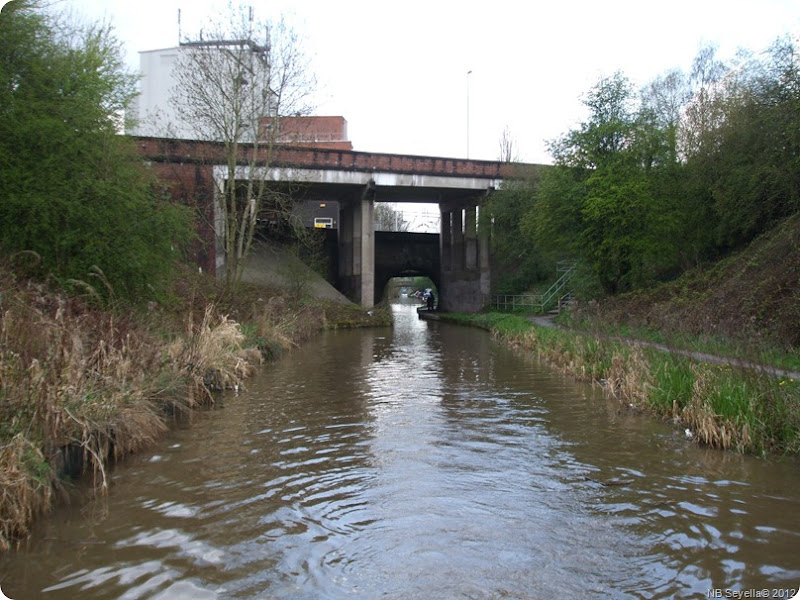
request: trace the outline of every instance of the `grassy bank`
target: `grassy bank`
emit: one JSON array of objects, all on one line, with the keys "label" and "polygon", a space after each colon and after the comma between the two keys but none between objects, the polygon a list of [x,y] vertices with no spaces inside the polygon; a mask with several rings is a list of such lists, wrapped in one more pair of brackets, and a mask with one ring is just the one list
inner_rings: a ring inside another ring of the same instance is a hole
[{"label": "grassy bank", "polygon": [[0,266],[0,550],[27,536],[32,521],[51,506],[55,497],[68,491],[70,479],[90,476],[99,492],[107,489],[109,464],[158,441],[178,416],[214,403],[214,391],[244,385],[246,378],[262,360],[277,357],[322,329],[387,324],[389,316],[379,310],[369,314],[355,306],[282,296],[263,288],[245,286],[233,297],[222,294],[213,280],[190,276],[179,281],[170,300],[138,310],[126,306],[99,307],[90,291],[84,298],[55,291],[39,281],[19,279],[12,270]]},{"label": "grassy bank", "polygon": [[800,381],[775,375],[769,371],[728,364],[714,364],[629,341],[615,340],[585,332],[537,326],[523,316],[493,313],[474,315],[449,315],[445,317],[457,322],[487,328],[495,336],[527,352],[534,352],[544,361],[578,378],[603,385],[607,392],[632,409],[646,410],[689,430],[693,438],[701,444],[755,454],[773,453],[797,455],[800,451]]},{"label": "grassy bank", "polygon": [[752,242],[749,246],[714,263],[699,266],[685,272],[673,280],[645,289],[583,303],[569,310],[569,325],[574,328],[647,337],[666,343],[677,344],[693,349],[737,357],[744,355],[750,360],[766,361],[796,371],[800,369],[800,213],[787,219]]}]

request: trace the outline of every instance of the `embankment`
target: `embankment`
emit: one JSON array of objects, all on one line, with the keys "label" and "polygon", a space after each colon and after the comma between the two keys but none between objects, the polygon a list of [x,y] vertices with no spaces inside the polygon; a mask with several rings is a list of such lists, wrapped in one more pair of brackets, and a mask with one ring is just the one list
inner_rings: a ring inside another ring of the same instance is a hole
[{"label": "embankment", "polygon": [[324,328],[384,325],[391,321],[385,310],[368,312],[342,301],[287,294],[261,286],[243,285],[234,296],[221,293],[213,279],[188,275],[177,282],[171,300],[138,310],[128,306],[101,306],[95,298],[73,296],[39,281],[20,278],[12,269],[0,267],[0,549],[6,549],[28,535],[33,520],[51,506],[57,496],[68,493],[70,479],[89,476],[101,493],[109,485],[109,464],[155,443],[181,415],[212,404],[216,390],[243,385],[247,376],[265,359],[277,357]]},{"label": "embankment", "polygon": [[755,454],[767,453],[797,455],[800,451],[800,381],[745,363],[712,363],[688,354],[675,352],[631,341],[615,340],[579,331],[536,325],[524,316],[492,313],[475,315],[440,315],[445,319],[486,328],[496,337],[526,352],[533,352],[542,360],[578,378],[601,385],[627,409],[647,411],[686,430],[688,436],[699,443],[713,447]]}]

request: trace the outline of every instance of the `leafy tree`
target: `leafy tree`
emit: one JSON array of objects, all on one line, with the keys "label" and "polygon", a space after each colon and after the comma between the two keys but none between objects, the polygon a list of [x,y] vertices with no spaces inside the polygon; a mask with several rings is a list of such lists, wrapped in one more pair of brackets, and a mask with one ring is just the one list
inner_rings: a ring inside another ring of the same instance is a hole
[{"label": "leafy tree", "polygon": [[314,89],[315,81],[297,35],[284,22],[272,23],[254,21],[251,9],[228,7],[229,18],[215,20],[209,28],[201,32],[198,40],[181,44],[181,55],[176,68],[176,90],[172,100],[181,119],[194,130],[197,139],[220,141],[224,145],[226,173],[218,195],[218,214],[222,216],[222,228],[219,235],[226,261],[225,278],[227,286],[232,289],[238,285],[260,221],[276,222],[293,220],[294,208],[291,195],[279,192],[270,183],[270,170],[275,167],[273,160],[276,140],[280,134],[281,118],[309,114],[308,100]]},{"label": "leafy tree", "polygon": [[107,25],[80,26],[54,22],[35,0],[19,0],[4,6],[0,20],[0,189],[0,245],[4,252],[33,251],[39,254],[43,270],[63,280],[85,280],[90,273],[103,274],[106,286],[96,286],[99,292],[131,297],[147,296],[166,279],[176,256],[175,245],[188,239],[190,219],[187,210],[164,201],[140,161],[131,142],[117,134],[118,123],[134,92],[135,79],[123,70],[119,45]]},{"label": "leafy tree", "polygon": [[729,247],[736,247],[749,241],[782,219],[800,210],[800,181],[797,174],[800,166],[800,62],[797,49],[787,38],[774,44],[764,59],[751,60],[727,79],[720,105],[723,120],[713,132],[715,144],[707,153],[714,166],[713,173],[719,174],[710,184],[719,221],[718,242]]},{"label": "leafy tree", "polygon": [[690,193],[687,184],[687,169],[681,153],[680,141],[682,122],[691,93],[689,80],[680,70],[671,70],[642,87],[636,134],[636,146],[640,164],[648,181],[649,207],[648,214],[654,240],[662,240],[652,246],[655,253],[651,256],[655,269],[652,274],[657,278],[672,276],[681,268],[686,268],[697,263],[701,256],[706,256],[712,238],[708,224],[712,221],[711,204],[701,193]]},{"label": "leafy tree", "polygon": [[392,203],[379,202],[375,204],[374,215],[375,225],[375,229],[379,231],[386,231],[407,232],[410,227],[410,223],[403,218],[403,213]]},{"label": "leafy tree", "polygon": [[678,134],[681,122],[682,113],[690,96],[689,82],[682,71],[674,69],[656,78],[643,88],[641,95],[641,118],[650,123],[650,131],[661,132],[661,145],[666,151],[666,158],[670,164],[676,164],[679,159]]},{"label": "leafy tree", "polygon": [[613,293],[633,288],[649,280],[660,269],[664,254],[660,249],[663,239],[655,214],[659,209],[651,172],[670,160],[666,140],[635,110],[633,86],[621,73],[601,79],[588,95],[585,103],[589,110],[589,120],[550,145],[558,167],[544,175],[536,211],[531,228],[555,244],[564,246],[589,263],[606,291]]},{"label": "leafy tree", "polygon": [[682,153],[685,158],[686,215],[697,225],[695,239],[702,242],[696,245],[707,258],[741,246],[800,208],[800,183],[797,178],[800,144],[798,109],[800,105],[800,83],[797,45],[788,37],[775,42],[768,52],[758,56],[742,52],[732,67],[714,59],[713,49],[703,48],[694,63],[693,74],[694,89],[681,124]]},{"label": "leafy tree", "polygon": [[561,165],[556,165],[542,171],[539,182],[521,219],[520,230],[529,241],[544,249],[548,248],[557,253],[561,252],[576,256],[580,255],[580,246],[577,235],[582,225],[581,211],[586,192],[585,182],[580,170]]},{"label": "leafy tree", "polygon": [[551,278],[555,270],[555,258],[551,248],[537,243],[537,236],[525,230],[525,216],[532,210],[534,200],[537,196],[541,169],[537,168],[522,178],[505,182],[501,188],[490,195],[487,201],[481,208],[481,226],[489,226],[490,233],[493,282],[493,287],[496,292],[513,294],[528,291],[532,284]]},{"label": "leafy tree", "polygon": [[693,63],[690,77],[691,95],[684,110],[684,115],[680,132],[680,141],[683,155],[688,158],[704,151],[713,146],[713,140],[709,135],[722,120],[720,105],[721,82],[728,70],[727,66],[716,57],[716,46],[710,45],[701,48]]},{"label": "leafy tree", "polygon": [[[563,253],[585,262],[608,293],[621,292],[675,276],[678,271],[718,257],[746,243],[800,209],[800,65],[796,39],[783,38],[759,56],[742,53],[732,67],[720,62],[713,47],[701,48],[688,76],[674,69],[640,89],[638,106],[631,83],[620,73],[600,80],[587,95],[588,120],[549,144],[556,165],[543,171],[537,181],[510,187],[491,201],[496,249],[505,257],[557,256]],[[520,263],[508,262],[507,269],[523,274]]]}]

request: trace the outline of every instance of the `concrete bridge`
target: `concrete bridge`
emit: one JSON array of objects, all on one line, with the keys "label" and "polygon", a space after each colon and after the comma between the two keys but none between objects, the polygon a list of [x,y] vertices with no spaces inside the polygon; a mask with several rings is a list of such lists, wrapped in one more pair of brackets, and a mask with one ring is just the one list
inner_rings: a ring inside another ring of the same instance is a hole
[{"label": "concrete bridge", "polygon": [[375,247],[375,293],[374,297],[376,302],[380,300],[390,280],[395,277],[420,276],[428,276],[439,291],[442,287],[441,277],[440,234],[401,232],[389,232],[377,231]]},{"label": "concrete bridge", "polygon": [[[446,310],[469,312],[480,310],[489,303],[490,285],[488,232],[478,227],[479,205],[506,178],[512,176],[511,164],[492,161],[370,153],[341,150],[286,146],[275,149],[269,159],[255,162],[258,173],[251,173],[244,148],[237,169],[237,179],[259,176],[292,190],[292,194],[303,199],[338,201],[340,208],[338,239],[339,284],[346,295],[365,307],[372,307],[388,279],[405,271],[423,271],[408,265],[417,260],[402,248],[401,236],[394,240],[393,258],[382,255],[376,258],[374,207],[375,201],[433,203],[440,206],[441,226],[438,238],[439,273],[429,273],[440,291],[440,306]],[[216,272],[224,267],[225,256],[216,240],[221,219],[216,208],[215,195],[227,173],[222,145],[216,143],[141,137],[136,139],[140,154],[150,163],[157,176],[165,182],[175,200],[197,207],[203,216],[200,237],[207,243],[197,246],[198,261],[208,270]]]}]

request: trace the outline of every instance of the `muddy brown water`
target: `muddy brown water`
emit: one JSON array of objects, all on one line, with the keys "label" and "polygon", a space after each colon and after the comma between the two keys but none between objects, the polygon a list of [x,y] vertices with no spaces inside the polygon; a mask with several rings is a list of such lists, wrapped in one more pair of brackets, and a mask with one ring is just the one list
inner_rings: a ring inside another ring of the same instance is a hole
[{"label": "muddy brown water", "polygon": [[222,395],[215,409],[196,417],[191,426],[171,433],[160,446],[115,468],[109,496],[61,508],[39,523],[26,547],[0,557],[0,588],[12,599],[113,598],[131,599],[316,598],[703,598],[733,590],[767,590],[779,594],[800,584],[800,464],[794,459],[760,459],[700,448],[685,440],[680,428],[623,410],[599,392],[497,344],[484,331],[418,320],[414,305],[395,305],[395,329],[331,332],[292,352],[285,360],[265,366],[242,393]]}]

